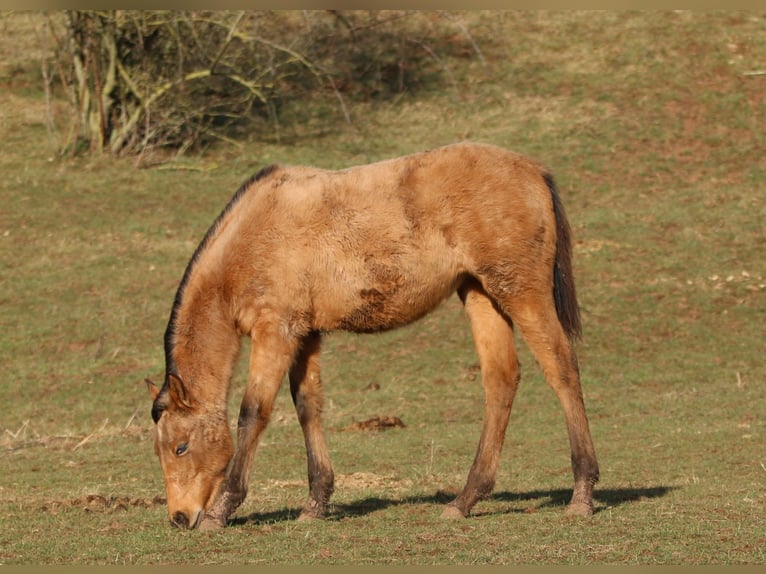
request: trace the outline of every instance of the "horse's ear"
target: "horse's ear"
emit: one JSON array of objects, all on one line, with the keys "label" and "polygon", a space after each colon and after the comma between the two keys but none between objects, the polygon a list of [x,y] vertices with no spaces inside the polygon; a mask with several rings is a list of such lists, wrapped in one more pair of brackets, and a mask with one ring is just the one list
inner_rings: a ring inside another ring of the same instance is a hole
[{"label": "horse's ear", "polygon": [[178,407],[189,409],[193,408],[193,401],[190,396],[186,387],[181,379],[176,375],[170,373],[167,379],[168,391],[171,401]]},{"label": "horse's ear", "polygon": [[146,378],[145,382],[152,399],[154,401],[160,393],[160,388],[155,385],[150,379]]},{"label": "horse's ear", "polygon": [[154,422],[157,423],[162,414],[167,407],[168,399],[167,393],[163,394],[161,389],[154,384],[150,379],[144,379],[153,402],[152,403],[151,415]]}]

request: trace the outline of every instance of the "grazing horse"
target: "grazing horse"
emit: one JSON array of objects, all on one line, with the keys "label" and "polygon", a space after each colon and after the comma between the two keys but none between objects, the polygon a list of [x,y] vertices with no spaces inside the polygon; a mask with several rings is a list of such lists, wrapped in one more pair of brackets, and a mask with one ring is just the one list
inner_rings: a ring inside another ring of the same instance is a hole
[{"label": "grazing horse", "polygon": [[[282,378],[288,373],[290,389],[305,440],[308,464],[308,497],[299,519],[322,518],[333,490],[334,475],[321,421],[323,399],[319,359],[322,334],[336,330],[369,333],[397,328],[424,316],[455,291],[459,294],[470,322],[481,369],[486,405],[482,434],[464,489],[442,512],[448,518],[466,517],[478,500],[491,494],[520,372],[512,328],[518,326],[564,410],[571,450],[574,489],[567,513],[587,516],[593,513],[592,493],[599,473],[583,401],[573,341],[580,335],[580,319],[572,273],[570,231],[552,176],[533,160],[491,145],[464,143],[335,172],[308,167],[267,167],[243,184],[211,227],[188,264],[176,294],[165,336],[166,375],[162,389],[148,381],[156,430],[155,448],[163,470],[171,524],[185,528],[220,528],[245,498],[256,445],[268,422]],[[251,339],[249,374],[238,418],[235,450],[227,418],[228,389],[243,335]]]}]

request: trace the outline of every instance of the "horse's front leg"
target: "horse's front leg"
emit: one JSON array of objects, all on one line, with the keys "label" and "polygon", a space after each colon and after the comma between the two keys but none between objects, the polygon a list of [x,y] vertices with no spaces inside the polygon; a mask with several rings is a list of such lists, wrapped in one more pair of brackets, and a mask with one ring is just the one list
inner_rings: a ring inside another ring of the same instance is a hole
[{"label": "horse's front leg", "polygon": [[249,374],[247,386],[241,405],[237,430],[237,447],[229,466],[228,473],[215,503],[207,512],[201,525],[201,529],[213,529],[225,526],[227,520],[246,497],[252,464],[259,438],[269,422],[275,399],[285,374],[293,361],[298,347],[297,340],[285,337],[278,327],[260,325],[251,335],[252,347],[249,365]]}]

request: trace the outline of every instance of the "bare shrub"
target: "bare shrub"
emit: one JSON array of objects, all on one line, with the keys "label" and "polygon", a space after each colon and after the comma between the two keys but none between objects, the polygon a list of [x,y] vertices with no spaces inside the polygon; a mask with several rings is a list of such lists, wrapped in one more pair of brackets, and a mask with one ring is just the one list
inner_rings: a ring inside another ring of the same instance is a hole
[{"label": "bare shrub", "polygon": [[193,11],[68,11],[49,15],[49,28],[55,55],[42,64],[47,96],[62,88],[71,111],[64,122],[48,114],[49,132],[57,134],[57,144],[62,153],[105,151],[117,154],[138,153],[150,147],[167,147],[181,151],[219,139],[234,141],[246,131],[274,129],[279,127],[281,104],[305,98],[309,105],[331,102],[339,120],[351,122],[348,100],[390,97],[447,74],[455,82],[442,54],[459,44],[471,46],[472,53],[482,55],[463,25],[452,14],[441,12],[369,11],[213,12]]}]

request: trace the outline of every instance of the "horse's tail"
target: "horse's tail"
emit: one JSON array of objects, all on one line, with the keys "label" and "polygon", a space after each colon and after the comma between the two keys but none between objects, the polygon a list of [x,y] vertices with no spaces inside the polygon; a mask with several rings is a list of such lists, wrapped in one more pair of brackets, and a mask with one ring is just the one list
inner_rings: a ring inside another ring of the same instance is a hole
[{"label": "horse's tail", "polygon": [[572,257],[571,230],[552,175],[545,173],[543,177],[551,194],[557,230],[557,239],[553,278],[553,295],[558,318],[567,336],[572,340],[581,337],[582,331],[579,306],[577,300],[574,278],[572,271]]}]

